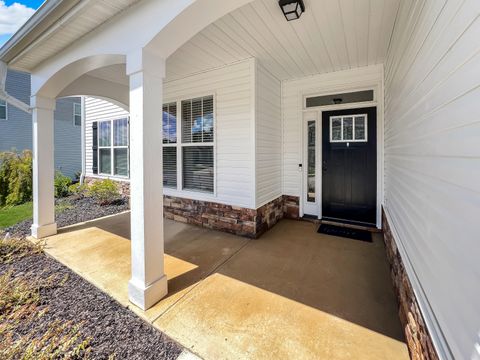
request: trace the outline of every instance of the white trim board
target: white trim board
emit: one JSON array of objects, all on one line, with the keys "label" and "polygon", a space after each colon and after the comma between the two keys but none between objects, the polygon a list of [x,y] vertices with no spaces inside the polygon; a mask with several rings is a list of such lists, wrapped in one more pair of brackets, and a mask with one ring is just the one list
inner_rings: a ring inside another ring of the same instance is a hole
[{"label": "white trim board", "polygon": [[[377,228],[381,229],[381,209],[384,199],[384,98],[383,75],[383,65],[376,65],[367,67],[325,74],[295,80],[283,81],[282,86],[283,91],[282,104],[282,115],[284,126],[290,129],[291,133],[287,131],[283,134],[284,154],[288,154],[288,148],[292,149],[295,142],[298,154],[296,163],[291,159],[287,159],[291,164],[284,162],[284,170],[286,174],[283,179],[285,195],[300,196],[300,216],[304,215],[303,211],[305,200],[305,165],[302,172],[298,172],[298,163],[306,164],[305,147],[305,135],[303,114],[317,111],[319,115],[324,111],[370,107],[377,106],[377,209],[376,224]],[[305,108],[305,100],[309,95],[328,94],[357,91],[374,89],[374,101]],[[316,182],[317,189],[321,189],[321,182]],[[317,154],[319,160],[322,155],[320,150]],[[317,139],[321,132],[317,130]],[[292,184],[287,186],[287,181]]]}]

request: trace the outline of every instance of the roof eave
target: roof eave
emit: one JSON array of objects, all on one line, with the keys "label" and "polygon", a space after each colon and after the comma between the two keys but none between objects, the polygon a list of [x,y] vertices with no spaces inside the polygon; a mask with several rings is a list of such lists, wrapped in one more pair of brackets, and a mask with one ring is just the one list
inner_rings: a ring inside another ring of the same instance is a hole
[{"label": "roof eave", "polygon": [[[23,51],[26,47],[38,38],[73,7],[81,0],[72,1],[54,0],[46,0],[39,8],[26,22],[0,49],[0,60],[10,65],[10,61]],[[17,69],[27,71],[31,69],[22,69]]]}]

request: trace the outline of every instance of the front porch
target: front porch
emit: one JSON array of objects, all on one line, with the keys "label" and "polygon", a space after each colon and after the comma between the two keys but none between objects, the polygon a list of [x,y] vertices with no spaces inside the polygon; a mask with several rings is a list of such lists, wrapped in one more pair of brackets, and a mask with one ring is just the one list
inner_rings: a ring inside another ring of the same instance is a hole
[{"label": "front porch", "polygon": [[131,276],[130,251],[130,213],[125,213],[58,230],[59,234],[46,239],[46,252],[91,282],[193,352],[207,359],[230,358],[305,358],[352,359],[408,359],[408,351],[403,339],[403,333],[399,320],[381,233],[373,234],[373,244],[318,234],[314,223],[284,220],[257,240],[250,240],[236,236],[167,220],[164,225],[165,247],[165,270],[168,280],[169,294],[146,312],[129,303],[127,283]]}]

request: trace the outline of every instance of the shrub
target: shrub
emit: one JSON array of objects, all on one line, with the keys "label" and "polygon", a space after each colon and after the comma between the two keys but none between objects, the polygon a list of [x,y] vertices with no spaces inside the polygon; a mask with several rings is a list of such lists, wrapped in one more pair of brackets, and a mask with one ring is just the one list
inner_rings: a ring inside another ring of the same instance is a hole
[{"label": "shrub", "polygon": [[99,180],[92,183],[89,187],[88,194],[97,200],[100,205],[105,205],[110,204],[118,200],[120,196],[117,185],[114,181],[109,179]]},{"label": "shrub", "polygon": [[9,205],[18,205],[26,202],[32,200],[32,151],[26,150],[21,153],[15,151],[0,153],[0,206]]},{"label": "shrub", "polygon": [[86,193],[88,189],[87,185],[85,184],[76,183],[71,185],[68,188],[69,193],[75,195],[80,196],[78,197],[83,197]]},{"label": "shrub", "polygon": [[64,175],[59,171],[58,170],[55,174],[54,182],[55,192],[55,196],[56,198],[60,198],[65,197],[69,195],[69,186],[70,186],[72,182],[71,178],[68,177]]}]

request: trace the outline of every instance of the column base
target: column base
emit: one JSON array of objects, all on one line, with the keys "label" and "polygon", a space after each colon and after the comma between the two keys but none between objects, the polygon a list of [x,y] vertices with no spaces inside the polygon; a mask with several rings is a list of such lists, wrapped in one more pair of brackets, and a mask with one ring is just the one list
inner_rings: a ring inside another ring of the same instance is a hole
[{"label": "column base", "polygon": [[152,284],[146,287],[136,282],[132,278],[129,282],[128,287],[129,300],[134,304],[139,307],[143,310],[147,310],[154,305],[160,300],[167,295],[168,291],[168,284],[166,275],[163,276]]},{"label": "column base", "polygon": [[33,224],[31,227],[31,232],[33,237],[37,239],[46,238],[44,237],[52,236],[57,234],[57,226],[56,222],[51,224],[43,225],[39,225]]}]

